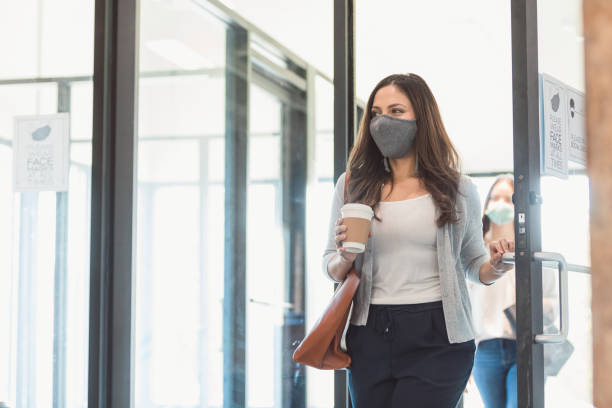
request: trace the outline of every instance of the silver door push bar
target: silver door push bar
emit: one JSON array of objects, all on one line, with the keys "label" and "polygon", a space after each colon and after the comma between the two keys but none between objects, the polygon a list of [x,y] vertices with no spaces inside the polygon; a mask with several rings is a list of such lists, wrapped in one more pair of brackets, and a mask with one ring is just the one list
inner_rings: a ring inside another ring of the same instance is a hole
[{"label": "silver door push bar", "polygon": [[[567,340],[568,332],[568,319],[569,315],[568,292],[568,265],[565,259],[561,254],[552,252],[533,252],[533,260],[537,262],[554,262],[557,264],[559,276],[559,290],[560,312],[560,329],[558,333],[548,334],[539,333],[535,337],[535,342],[544,344],[557,343],[562,343]],[[508,252],[503,255],[502,262],[508,264],[515,264],[515,253]]]}]

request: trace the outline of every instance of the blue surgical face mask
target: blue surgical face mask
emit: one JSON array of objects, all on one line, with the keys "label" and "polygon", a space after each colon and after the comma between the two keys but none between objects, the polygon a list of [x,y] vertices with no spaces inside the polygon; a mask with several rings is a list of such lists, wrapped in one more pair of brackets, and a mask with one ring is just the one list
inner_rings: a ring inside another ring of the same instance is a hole
[{"label": "blue surgical face mask", "polygon": [[413,146],[415,141],[417,130],[416,120],[409,120],[397,118],[386,115],[378,115],[371,120],[369,129],[372,137],[377,146],[384,157],[396,158],[400,158],[405,156],[409,153]]},{"label": "blue surgical face mask", "polygon": [[504,225],[514,220],[514,206],[510,204],[503,201],[495,201],[497,202],[490,203],[485,213],[486,216],[494,223],[498,225]]}]

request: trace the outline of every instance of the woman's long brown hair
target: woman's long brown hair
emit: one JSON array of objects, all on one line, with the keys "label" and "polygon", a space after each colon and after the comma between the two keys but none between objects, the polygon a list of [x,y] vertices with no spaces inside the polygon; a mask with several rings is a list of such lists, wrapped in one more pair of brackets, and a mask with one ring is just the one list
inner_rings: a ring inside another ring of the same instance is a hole
[{"label": "woman's long brown hair", "polygon": [[371,136],[369,128],[372,117],[372,107],[375,95],[381,88],[392,85],[396,87],[406,95],[413,106],[417,123],[417,133],[415,143],[417,161],[418,175],[427,191],[431,194],[439,212],[437,223],[438,227],[458,221],[455,206],[460,175],[458,155],[444,127],[436,100],[425,81],[416,74],[397,74],[386,77],[377,84],[370,96],[359,129],[358,139],[350,154],[347,171],[350,171],[349,192],[349,202],[362,202],[376,209],[381,199],[382,184],[392,183],[392,174],[385,170],[383,156]]}]

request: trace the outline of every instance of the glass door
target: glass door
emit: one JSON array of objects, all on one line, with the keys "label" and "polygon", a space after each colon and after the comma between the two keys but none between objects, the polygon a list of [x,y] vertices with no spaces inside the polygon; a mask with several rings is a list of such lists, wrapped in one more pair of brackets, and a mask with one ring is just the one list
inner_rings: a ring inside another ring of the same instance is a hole
[{"label": "glass door", "polygon": [[591,289],[589,249],[589,181],[586,174],[584,150],[584,69],[581,0],[571,0],[560,3],[547,0],[532,3],[515,0],[512,5],[514,131],[515,221],[516,251],[511,262],[516,262],[518,379],[518,406],[544,407],[552,406],[592,407],[592,372]]},{"label": "glass door", "polygon": [[[567,304],[567,342],[560,344],[544,344],[545,405],[551,407],[561,406],[592,407],[592,339],[591,316],[591,286],[589,248],[589,181],[586,174],[584,145],[585,125],[584,94],[585,89],[584,70],[584,39],[582,29],[582,0],[570,0],[560,3],[548,0],[539,0],[538,5],[538,62],[540,74],[558,81],[561,90],[559,112],[565,128],[564,140],[568,150],[568,178],[540,176],[541,200],[542,250],[560,252],[567,262],[567,297],[561,301]],[[555,331],[559,322],[559,309],[558,291],[555,279],[554,265],[544,265],[542,278],[543,296],[543,323],[545,332]],[[555,113],[556,91],[551,96],[550,88],[541,78],[540,91],[542,153],[546,154],[550,151],[551,111]],[[558,322],[552,326],[550,319]]]},{"label": "glass door", "polygon": [[249,87],[249,102],[247,176],[246,253],[246,402],[248,407],[306,407],[306,385],[303,367],[293,362],[292,357],[295,342],[303,338],[305,329],[306,259],[305,249],[306,183],[306,114],[305,93],[301,90],[273,79],[271,74],[254,56],[251,71],[252,81]]},{"label": "glass door", "polygon": [[140,43],[138,170],[137,243],[135,341],[135,406],[146,408],[171,407],[223,407],[223,331],[225,180],[226,49],[227,25],[193,2],[162,2],[145,0],[140,3]]},{"label": "glass door", "polygon": [[254,84],[249,87],[250,111],[248,154],[247,229],[247,249],[246,258],[247,274],[246,289],[247,301],[246,360],[247,374],[247,407],[266,407],[279,406],[275,401],[280,378],[279,368],[282,359],[280,342],[284,313],[288,305],[285,301],[284,284],[286,279],[284,267],[285,259],[283,240],[281,171],[281,126],[282,104],[278,98]]}]

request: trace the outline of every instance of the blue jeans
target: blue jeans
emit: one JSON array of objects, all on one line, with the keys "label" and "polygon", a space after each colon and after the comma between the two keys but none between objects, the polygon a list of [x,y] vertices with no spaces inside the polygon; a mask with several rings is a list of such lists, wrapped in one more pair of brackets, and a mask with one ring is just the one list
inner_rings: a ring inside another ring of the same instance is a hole
[{"label": "blue jeans", "polygon": [[516,341],[505,339],[492,339],[481,342],[478,346],[472,374],[482,398],[484,404],[486,408],[517,408],[517,386]]}]

